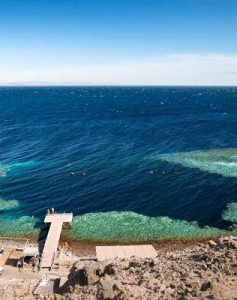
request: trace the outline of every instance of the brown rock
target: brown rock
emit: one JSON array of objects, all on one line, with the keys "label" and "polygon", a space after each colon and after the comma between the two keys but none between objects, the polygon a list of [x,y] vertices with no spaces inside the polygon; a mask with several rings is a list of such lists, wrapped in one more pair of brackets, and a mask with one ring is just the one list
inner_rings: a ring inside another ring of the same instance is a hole
[{"label": "brown rock", "polygon": [[108,277],[104,278],[106,279],[101,279],[98,285],[97,299],[98,298],[100,300],[106,300],[114,299],[115,295],[113,289],[114,285],[114,281]]},{"label": "brown rock", "polygon": [[55,294],[54,296],[54,300],[62,300],[65,298],[63,296],[59,294]]}]

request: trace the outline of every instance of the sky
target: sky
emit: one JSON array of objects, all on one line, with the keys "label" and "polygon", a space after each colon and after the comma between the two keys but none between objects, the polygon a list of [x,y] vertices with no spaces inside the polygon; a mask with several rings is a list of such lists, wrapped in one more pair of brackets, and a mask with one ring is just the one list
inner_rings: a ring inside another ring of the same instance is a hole
[{"label": "sky", "polygon": [[0,85],[177,85],[237,85],[237,0],[39,0],[0,0]]}]

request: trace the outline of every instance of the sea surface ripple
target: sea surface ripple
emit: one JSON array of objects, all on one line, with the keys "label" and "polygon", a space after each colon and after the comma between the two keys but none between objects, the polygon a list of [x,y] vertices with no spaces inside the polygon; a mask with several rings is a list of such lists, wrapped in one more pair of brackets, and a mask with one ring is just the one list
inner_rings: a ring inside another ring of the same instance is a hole
[{"label": "sea surface ripple", "polygon": [[197,88],[163,87],[1,87],[0,93],[0,198],[3,204],[0,213],[1,234],[13,234],[37,231],[47,208],[53,207],[60,212],[73,212],[76,217],[70,235],[77,238],[92,239],[137,239],[156,239],[160,237],[189,237],[222,233],[230,227],[237,216],[236,202],[237,166],[237,119],[237,87],[201,87]]}]

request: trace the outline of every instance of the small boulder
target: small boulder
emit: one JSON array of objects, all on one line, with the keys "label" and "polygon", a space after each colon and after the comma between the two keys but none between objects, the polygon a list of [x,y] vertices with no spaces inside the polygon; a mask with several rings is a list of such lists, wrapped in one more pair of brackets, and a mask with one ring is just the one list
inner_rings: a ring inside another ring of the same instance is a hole
[{"label": "small boulder", "polygon": [[103,279],[101,279],[98,285],[97,298],[99,300],[108,300],[116,298],[113,290],[114,285],[114,281],[107,276]]},{"label": "small boulder", "polygon": [[208,241],[209,246],[213,247],[217,246],[217,243],[215,241],[211,240]]}]

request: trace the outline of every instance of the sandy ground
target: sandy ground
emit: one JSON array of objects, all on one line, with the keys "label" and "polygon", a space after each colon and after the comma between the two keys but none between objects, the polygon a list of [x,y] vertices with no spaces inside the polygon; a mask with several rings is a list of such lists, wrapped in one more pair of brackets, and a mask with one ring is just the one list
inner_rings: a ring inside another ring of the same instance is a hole
[{"label": "sandy ground", "polygon": [[[164,251],[162,252],[170,251],[174,251],[183,249],[199,243],[203,243],[207,242],[210,238],[196,239],[190,239],[186,240],[182,239],[178,240],[172,239],[168,240],[156,241],[132,242],[123,243],[119,242],[118,243],[112,242],[102,242],[86,241],[82,241],[69,239],[63,235],[60,242],[61,247],[68,249],[76,255],[81,256],[96,256],[96,246],[117,245],[128,245],[135,244],[133,245],[146,244],[151,244],[158,251]],[[217,238],[213,240],[219,240]]]}]

